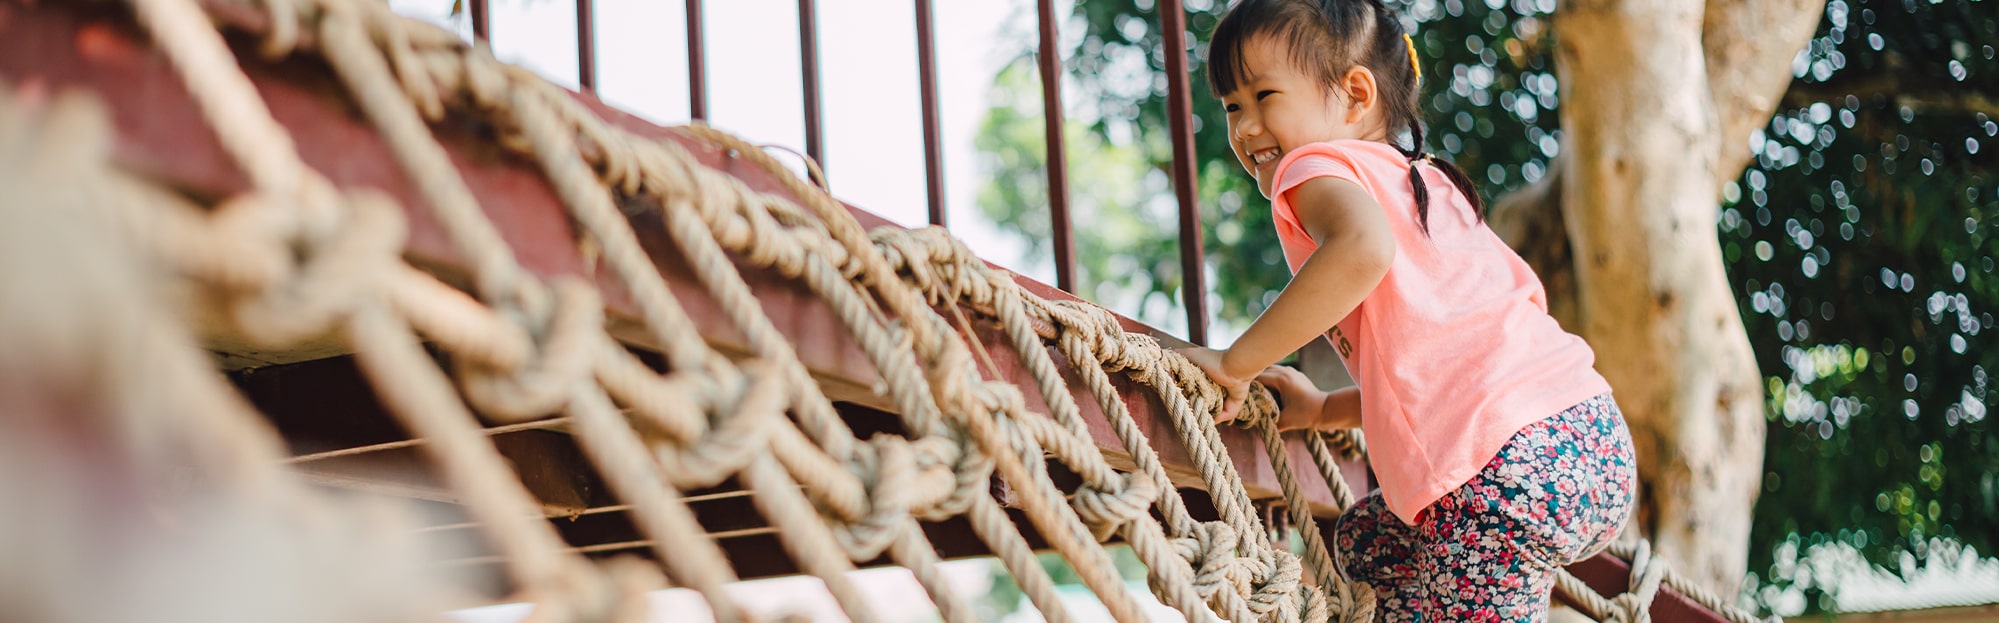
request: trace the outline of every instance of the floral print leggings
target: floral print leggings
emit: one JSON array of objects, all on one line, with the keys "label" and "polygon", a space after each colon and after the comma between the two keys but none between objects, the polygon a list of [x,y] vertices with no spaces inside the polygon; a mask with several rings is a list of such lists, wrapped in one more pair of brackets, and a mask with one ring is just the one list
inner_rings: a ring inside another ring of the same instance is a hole
[{"label": "floral print leggings", "polygon": [[1418,525],[1407,525],[1388,511],[1378,491],[1364,498],[1340,518],[1335,527],[1339,565],[1349,579],[1368,582],[1378,590],[1380,622],[1544,621],[1555,569],[1602,552],[1620,531],[1630,511],[1636,478],[1631,437],[1614,400],[1606,393],[1521,430],[1475,477],[1427,508]]}]

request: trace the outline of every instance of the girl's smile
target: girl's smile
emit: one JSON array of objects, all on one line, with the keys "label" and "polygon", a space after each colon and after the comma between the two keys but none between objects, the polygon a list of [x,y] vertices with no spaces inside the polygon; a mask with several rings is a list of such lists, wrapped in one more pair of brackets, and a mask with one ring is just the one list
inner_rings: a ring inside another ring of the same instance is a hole
[{"label": "girl's smile", "polygon": [[1222,97],[1229,124],[1231,145],[1240,165],[1256,179],[1260,191],[1268,198],[1275,183],[1275,169],[1286,153],[1300,145],[1340,139],[1385,140],[1386,134],[1376,113],[1378,98],[1372,73],[1364,67],[1354,67],[1335,84],[1326,84],[1297,68],[1289,49],[1276,37],[1259,36],[1243,47],[1241,79],[1235,90]]}]

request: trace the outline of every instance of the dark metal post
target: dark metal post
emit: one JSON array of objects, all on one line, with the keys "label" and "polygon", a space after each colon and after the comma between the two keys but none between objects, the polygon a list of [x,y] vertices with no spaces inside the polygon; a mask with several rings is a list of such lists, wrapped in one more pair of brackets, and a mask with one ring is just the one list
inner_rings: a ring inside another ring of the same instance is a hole
[{"label": "dark metal post", "polygon": [[1173,150],[1172,175],[1179,211],[1181,261],[1183,270],[1183,301],[1187,315],[1190,342],[1199,345],[1207,344],[1207,317],[1205,301],[1203,238],[1198,205],[1196,168],[1185,29],[1185,16],[1181,0],[1160,0],[1158,7],[1168,89],[1168,112]]},{"label": "dark metal post", "polygon": [[582,91],[594,94],[596,90],[596,55],[594,39],[594,13],[592,0],[576,0],[577,40],[579,59],[579,84]]},{"label": "dark metal post", "polygon": [[703,35],[702,0],[685,0],[690,98],[690,115],[693,119],[706,121],[707,117],[707,102]]},{"label": "dark metal post", "polygon": [[1058,47],[1057,24],[1052,0],[1038,0],[1039,35],[1039,64],[1043,95],[1051,218],[1053,229],[1057,288],[1073,293],[1075,285],[1075,262],[1068,204],[1069,193],[1066,172],[1066,152],[1063,128],[1063,109],[1061,103],[1061,61]]},{"label": "dark metal post", "polygon": [[915,0],[915,10],[926,173],[929,205],[929,223],[938,226],[947,226],[945,207],[939,106],[935,72],[935,50],[933,30],[932,4],[930,0]]},{"label": "dark metal post", "polygon": [[488,0],[468,0],[471,23],[475,40],[480,41],[490,41],[490,13],[488,7]]},{"label": "dark metal post", "polygon": [[821,117],[816,17],[815,0],[799,0],[798,8],[801,60],[801,70],[803,81],[804,113],[807,154],[819,163],[823,172],[826,162],[824,156]]}]

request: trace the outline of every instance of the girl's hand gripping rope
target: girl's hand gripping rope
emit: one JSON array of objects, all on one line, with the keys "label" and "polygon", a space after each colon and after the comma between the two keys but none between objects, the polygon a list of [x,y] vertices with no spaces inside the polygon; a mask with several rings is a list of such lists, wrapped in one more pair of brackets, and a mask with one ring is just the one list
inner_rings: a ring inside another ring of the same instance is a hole
[{"label": "girl's hand gripping rope", "polygon": [[1279,431],[1312,430],[1328,433],[1344,429],[1358,428],[1362,425],[1359,388],[1349,386],[1329,392],[1320,390],[1314,381],[1303,373],[1289,366],[1271,365],[1253,379],[1268,390],[1278,410],[1276,423]]},{"label": "girl's hand gripping rope", "polygon": [[1273,365],[1266,369],[1256,377],[1255,381],[1263,385],[1272,392],[1279,407],[1278,427],[1280,431],[1316,428],[1320,422],[1329,393],[1319,390],[1312,380],[1296,369],[1287,366]]},{"label": "girl's hand gripping rope", "polygon": [[1251,380],[1248,376],[1239,377],[1231,374],[1223,367],[1223,352],[1203,347],[1190,347],[1175,351],[1205,371],[1224,391],[1224,400],[1216,419],[1217,422],[1224,422],[1234,419],[1239,413],[1247,398]]}]

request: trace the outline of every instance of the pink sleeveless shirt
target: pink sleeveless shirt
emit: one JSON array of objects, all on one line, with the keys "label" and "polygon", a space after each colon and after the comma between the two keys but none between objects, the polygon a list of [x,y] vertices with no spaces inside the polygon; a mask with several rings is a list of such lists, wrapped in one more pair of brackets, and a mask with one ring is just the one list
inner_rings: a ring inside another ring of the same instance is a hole
[{"label": "pink sleeveless shirt", "polygon": [[1344,140],[1302,146],[1287,154],[1277,169],[1273,215],[1288,264],[1294,273],[1318,247],[1302,227],[1286,193],[1308,180],[1326,175],[1358,184],[1381,205],[1396,239],[1396,255],[1382,282],[1328,334],[1359,388],[1371,462],[1388,509],[1412,526],[1423,508],[1472,479],[1519,430],[1611,389],[1593,367],[1594,353],[1582,339],[1564,331],[1548,313],[1543,285],[1525,262],[1474,216],[1471,206],[1441,170],[1425,165],[1421,171],[1429,195],[1428,236],[1420,229],[1405,156],[1388,144],[1370,141]]}]

